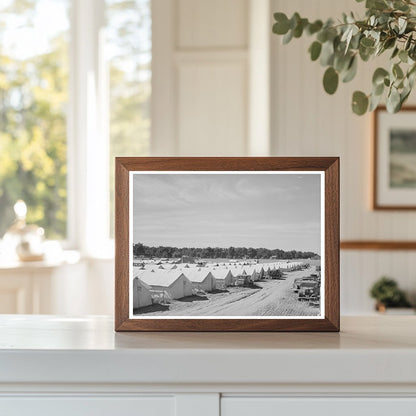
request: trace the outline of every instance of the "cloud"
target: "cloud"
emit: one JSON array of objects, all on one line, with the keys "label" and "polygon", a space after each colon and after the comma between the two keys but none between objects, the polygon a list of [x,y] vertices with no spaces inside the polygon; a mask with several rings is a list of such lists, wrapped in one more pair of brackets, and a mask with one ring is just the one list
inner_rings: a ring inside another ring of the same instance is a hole
[{"label": "cloud", "polygon": [[311,241],[304,244],[320,246],[320,175],[245,174],[194,174],[134,174],[133,185],[133,239],[152,245],[201,246],[213,245],[222,246],[252,246],[274,248],[281,248],[285,246],[304,245],[301,240],[307,238]]}]

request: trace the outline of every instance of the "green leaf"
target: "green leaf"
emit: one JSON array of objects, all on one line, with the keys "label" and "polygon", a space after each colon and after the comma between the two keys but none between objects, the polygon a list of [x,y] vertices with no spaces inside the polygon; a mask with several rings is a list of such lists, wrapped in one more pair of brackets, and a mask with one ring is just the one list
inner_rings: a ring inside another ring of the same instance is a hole
[{"label": "green leaf", "polygon": [[416,59],[416,45],[414,45],[410,47],[408,51],[408,54],[411,59],[414,60]]},{"label": "green leaf", "polygon": [[350,12],[350,14],[346,16],[346,19],[347,23],[351,24],[355,23],[356,20],[353,12]]},{"label": "green leaf", "polygon": [[413,33],[411,33],[408,37],[405,44],[404,49],[407,50],[410,48],[413,38]]},{"label": "green leaf", "polygon": [[382,84],[380,84],[374,87],[373,88],[373,94],[377,96],[381,96],[383,94],[385,87],[384,83]]},{"label": "green leaf", "polygon": [[398,53],[399,58],[403,63],[407,63],[408,61],[408,54],[406,50],[400,50],[399,55]]},{"label": "green leaf", "polygon": [[328,67],[324,74],[323,81],[323,85],[326,92],[331,95],[335,93],[337,89],[339,80],[339,76],[338,74],[333,67]]},{"label": "green leaf", "polygon": [[317,35],[317,40],[321,42],[321,43],[325,43],[328,39],[328,31],[326,29],[322,29]]},{"label": "green leaf", "polygon": [[290,20],[290,29],[294,30],[301,20],[299,13],[295,12],[292,16]]},{"label": "green leaf", "polygon": [[285,14],[279,12],[274,14],[274,18],[276,22],[273,26],[273,33],[277,34],[282,35],[286,34],[289,30],[290,29],[289,20]]},{"label": "green leaf", "polygon": [[384,84],[384,80],[389,74],[389,72],[383,68],[377,68],[374,72],[372,79],[372,82],[374,86],[381,85],[379,84]]},{"label": "green leaf", "polygon": [[379,95],[371,94],[370,99],[369,106],[369,110],[370,112],[376,109],[381,101],[382,95]]},{"label": "green leaf", "polygon": [[399,26],[397,21],[395,20],[391,20],[389,24],[390,29],[394,32],[395,35],[398,35],[399,33]]},{"label": "green leaf", "polygon": [[322,45],[320,42],[316,41],[314,41],[311,45],[309,49],[311,60],[314,61],[318,59],[320,55],[322,49]]},{"label": "green leaf", "polygon": [[400,48],[395,47],[392,54],[390,59],[394,59],[398,54],[400,50],[398,49]]},{"label": "green leaf", "polygon": [[371,38],[368,38],[364,37],[360,40],[359,49],[359,53],[362,60],[366,62],[370,59],[370,57],[374,55],[376,50],[374,44],[375,46],[375,40]]},{"label": "green leaf", "polygon": [[298,20],[297,24],[293,30],[293,36],[296,38],[302,37],[303,31],[307,26],[308,24],[308,20],[306,19],[302,19]]},{"label": "green leaf", "polygon": [[409,88],[403,91],[400,96],[400,105],[399,110],[400,110],[403,104],[407,99],[409,96],[411,92],[411,89]]},{"label": "green leaf", "polygon": [[375,49],[373,48],[365,48],[361,46],[359,48],[359,54],[361,58],[364,62],[367,62],[370,58],[370,57],[374,55],[375,51]]},{"label": "green leaf", "polygon": [[359,28],[354,23],[352,26],[351,24],[347,30],[346,30],[342,36],[341,41],[342,41],[346,42],[345,53],[348,51],[350,44],[351,41],[353,37],[354,36],[359,33]]},{"label": "green leaf", "polygon": [[335,52],[339,47],[341,43],[341,39],[340,36],[336,36],[333,40],[333,44],[334,50]]},{"label": "green leaf", "polygon": [[338,37],[339,37],[337,30],[333,27],[329,27],[327,30],[327,37],[328,41],[333,41]]},{"label": "green leaf", "polygon": [[284,45],[289,43],[292,40],[293,36],[293,32],[294,31],[290,30],[283,36],[282,42]]},{"label": "green leaf", "polygon": [[392,113],[396,113],[400,108],[401,98],[399,91],[397,90],[398,89],[393,87],[391,90],[389,96],[388,94],[386,105],[388,112]]},{"label": "green leaf", "polygon": [[413,64],[412,67],[411,66],[407,73],[408,76],[416,74],[416,64]]},{"label": "green leaf", "polygon": [[409,8],[409,6],[405,4],[402,0],[394,0],[393,4],[393,8],[397,9],[401,11],[407,11]]},{"label": "green leaf", "polygon": [[328,66],[333,64],[334,58],[334,49],[333,42],[331,41],[327,41],[323,44],[320,56],[320,62],[322,66]]},{"label": "green leaf", "polygon": [[323,25],[323,22],[320,20],[316,20],[316,21],[310,24],[309,25],[306,30],[309,35],[311,35],[318,32],[322,29]]},{"label": "green leaf", "polygon": [[387,24],[390,19],[390,15],[386,13],[382,13],[384,14],[379,14],[377,17],[378,24],[383,25]]},{"label": "green leaf", "polygon": [[370,9],[383,10],[387,8],[388,6],[385,0],[367,0],[366,3],[366,8]]},{"label": "green leaf", "polygon": [[360,42],[360,46],[361,45],[366,48],[370,48],[374,47],[375,43],[375,40],[369,37],[363,37]]},{"label": "green leaf", "polygon": [[363,92],[359,91],[355,91],[353,94],[352,101],[352,109],[354,113],[358,115],[362,115],[365,114],[368,108],[369,104],[369,100],[368,98]]},{"label": "green leaf", "polygon": [[392,68],[392,72],[396,79],[402,79],[404,75],[404,74],[399,64],[394,64]]},{"label": "green leaf", "polygon": [[334,65],[335,70],[341,73],[345,70],[347,70],[350,64],[351,58],[351,53],[347,54],[349,55],[340,54],[338,51],[335,55],[334,60]]},{"label": "green leaf", "polygon": [[396,38],[394,37],[390,37],[392,38],[387,38],[385,42],[383,44],[383,48],[386,49],[392,48],[396,43]]},{"label": "green leaf", "polygon": [[344,74],[342,80],[345,83],[350,82],[355,76],[357,72],[357,60],[356,56],[354,56],[352,57],[347,70]]},{"label": "green leaf", "polygon": [[408,80],[410,91],[413,87],[416,79],[416,73],[411,71],[408,71],[407,78],[408,76]]},{"label": "green leaf", "polygon": [[405,32],[407,25],[407,19],[401,16],[401,17],[398,18],[398,22],[399,34],[403,34]]},{"label": "green leaf", "polygon": [[357,35],[353,36],[353,37],[350,44],[350,49],[354,49],[355,50],[359,48],[359,45],[361,37],[361,33],[359,32]]}]

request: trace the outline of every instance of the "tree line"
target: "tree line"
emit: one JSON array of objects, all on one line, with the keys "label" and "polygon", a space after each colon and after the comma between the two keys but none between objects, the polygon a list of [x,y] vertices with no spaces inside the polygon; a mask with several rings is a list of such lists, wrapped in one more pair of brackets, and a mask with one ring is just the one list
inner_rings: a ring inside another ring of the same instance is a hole
[{"label": "tree line", "polygon": [[318,256],[317,253],[297,251],[296,250],[286,251],[279,249],[253,248],[239,247],[233,247],[223,248],[217,247],[195,248],[183,248],[164,246],[153,247],[144,245],[140,243],[133,244],[133,252],[134,256],[152,257],[161,258],[180,258],[183,256],[187,256],[195,258],[219,258],[238,259],[246,257],[250,258],[267,259],[273,257],[280,259],[304,259]]}]

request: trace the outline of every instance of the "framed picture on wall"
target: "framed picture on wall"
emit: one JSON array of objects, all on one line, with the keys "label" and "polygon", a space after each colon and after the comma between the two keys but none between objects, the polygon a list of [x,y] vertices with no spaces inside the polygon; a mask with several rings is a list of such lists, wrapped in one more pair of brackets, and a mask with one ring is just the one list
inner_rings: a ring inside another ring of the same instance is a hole
[{"label": "framed picture on wall", "polygon": [[339,331],[339,158],[116,158],[116,209],[115,330],[120,331]]},{"label": "framed picture on wall", "polygon": [[393,114],[388,113],[384,107],[380,107],[374,113],[374,145],[373,202],[373,209],[398,210],[411,210],[416,209],[416,107],[405,107],[399,113]]}]

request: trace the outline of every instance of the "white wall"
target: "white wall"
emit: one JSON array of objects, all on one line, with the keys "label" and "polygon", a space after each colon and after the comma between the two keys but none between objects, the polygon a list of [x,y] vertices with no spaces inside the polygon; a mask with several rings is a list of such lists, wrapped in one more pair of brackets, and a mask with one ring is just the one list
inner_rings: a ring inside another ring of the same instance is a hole
[{"label": "white wall", "polygon": [[[307,37],[295,39],[288,45],[282,45],[278,36],[272,36],[272,94],[272,139],[271,146],[273,155],[286,156],[341,156],[341,240],[415,240],[416,228],[416,212],[373,212],[370,207],[371,183],[372,172],[371,167],[371,115],[359,117],[352,114],[350,107],[352,92],[357,89],[370,92],[372,70],[377,66],[377,62],[359,64],[359,76],[349,84],[342,84],[334,96],[327,95],[322,88],[322,77],[324,70],[318,63],[310,61],[307,50],[312,40]],[[415,255],[414,251],[402,252],[341,251],[341,308],[343,314],[364,313],[372,311],[372,303],[367,294],[372,282],[384,274],[389,274],[398,280],[402,287],[416,295]],[[342,11],[363,10],[363,6],[350,0],[272,0],[272,11],[282,11],[290,14],[297,11],[303,16],[314,19],[341,16]]]},{"label": "white wall", "polygon": [[[359,78],[348,84],[343,84],[335,95],[330,97],[323,91],[321,79],[325,69],[310,61],[307,52],[311,40],[307,38],[293,40],[291,44],[282,46],[279,38],[264,31],[264,27],[272,24],[271,12],[280,10],[289,13],[296,11],[312,18],[338,16],[344,11],[363,7],[351,0],[269,0],[243,0],[154,0],[153,106],[152,151],[153,155],[218,156],[269,155],[290,156],[336,155],[341,157],[341,237],[348,240],[371,239],[415,239],[416,227],[416,212],[374,212],[370,210],[371,178],[371,116],[356,117],[350,111],[351,94],[356,89],[369,90],[373,64],[359,65]],[[341,310],[343,314],[362,314],[371,312],[373,303],[367,294],[371,283],[383,274],[394,276],[416,298],[416,257],[414,252],[342,251],[341,256]],[[86,286],[82,289],[88,291],[89,303],[85,309],[72,305],[73,312],[113,314],[113,263],[96,261],[89,263]]]},{"label": "white wall", "polygon": [[[249,137],[249,94],[250,90],[249,67],[250,43],[249,20],[250,0],[153,0],[153,60],[152,64],[153,90],[152,119],[152,155],[208,156],[242,156],[247,154]],[[255,0],[260,4],[268,4],[267,0]]]},{"label": "white wall", "polygon": [[49,306],[45,306],[39,313],[43,313],[73,316],[94,315],[113,315],[114,311],[114,260],[110,259],[85,259],[74,265],[65,265],[56,269],[52,277],[50,290],[51,296],[51,302]]}]

